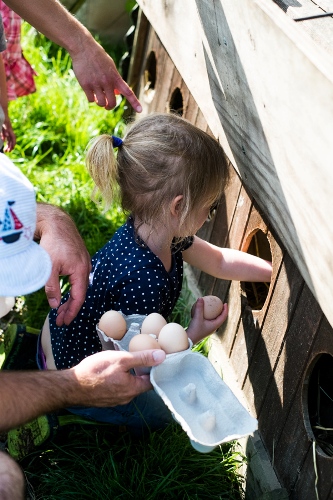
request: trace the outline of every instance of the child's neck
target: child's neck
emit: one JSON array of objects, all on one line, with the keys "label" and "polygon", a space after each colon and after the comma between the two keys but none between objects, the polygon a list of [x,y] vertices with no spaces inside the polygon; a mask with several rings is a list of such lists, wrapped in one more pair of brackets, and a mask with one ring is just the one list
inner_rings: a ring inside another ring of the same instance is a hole
[{"label": "child's neck", "polygon": [[160,259],[164,266],[167,271],[170,272],[172,266],[171,245],[173,238],[173,236],[169,234],[169,232],[167,228],[163,226],[156,228],[152,231],[151,227],[144,223],[139,226],[137,231],[139,236],[145,243],[154,254]]}]

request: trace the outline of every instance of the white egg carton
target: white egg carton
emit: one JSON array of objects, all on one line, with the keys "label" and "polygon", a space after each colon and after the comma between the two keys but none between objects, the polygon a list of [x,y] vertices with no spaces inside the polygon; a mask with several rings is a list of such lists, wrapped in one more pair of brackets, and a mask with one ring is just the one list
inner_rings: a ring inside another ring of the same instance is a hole
[{"label": "white egg carton", "polygon": [[[184,351],[166,355],[165,361],[159,365],[151,368],[136,369],[136,374],[150,373],[150,379],[155,391],[163,400],[172,413],[174,418],[182,427],[187,434],[193,447],[200,452],[207,452],[211,451],[220,444],[234,440],[253,433],[257,429],[258,423],[242,405],[227,385],[220,377],[207,358],[201,354],[192,351],[192,342],[189,338],[189,348]],[[120,350],[128,351],[129,342],[134,336],[139,334],[142,323],[146,316],[140,315],[134,315],[126,316],[120,312],[126,320],[127,331],[121,340],[115,340],[107,336],[96,326],[103,350]]]},{"label": "white egg carton", "polygon": [[187,350],[182,352],[168,355],[163,363],[151,368],[150,379],[155,390],[163,400],[172,413],[175,419],[182,427],[189,437],[193,447],[200,452],[207,452],[211,451],[220,444],[234,440],[253,433],[257,428],[258,423],[242,405],[228,386],[220,377],[208,359],[199,353]]}]

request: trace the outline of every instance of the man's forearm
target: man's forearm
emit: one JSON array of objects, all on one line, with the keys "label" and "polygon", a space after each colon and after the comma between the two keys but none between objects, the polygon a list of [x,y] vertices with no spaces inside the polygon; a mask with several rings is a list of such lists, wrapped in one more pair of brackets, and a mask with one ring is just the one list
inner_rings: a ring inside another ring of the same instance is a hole
[{"label": "man's forearm", "polygon": [[71,370],[59,371],[9,371],[5,370],[0,372],[0,431],[6,431],[25,423],[40,415],[51,412],[59,408],[75,404],[75,393],[79,388],[74,375]]},{"label": "man's forearm", "polygon": [[5,0],[5,3],[17,13],[25,20],[50,39],[67,50],[72,57],[77,51],[81,50],[85,40],[92,38],[92,34],[73,16],[69,12],[61,3],[56,0],[34,0],[27,2],[20,0]]}]

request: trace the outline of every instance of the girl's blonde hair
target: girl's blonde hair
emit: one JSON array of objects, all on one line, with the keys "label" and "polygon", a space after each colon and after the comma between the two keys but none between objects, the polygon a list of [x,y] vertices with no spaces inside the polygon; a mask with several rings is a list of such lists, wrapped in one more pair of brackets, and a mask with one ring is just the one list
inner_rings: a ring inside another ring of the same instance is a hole
[{"label": "girl's blonde hair", "polygon": [[94,198],[97,202],[99,193],[104,200],[106,210],[109,207],[116,195],[119,195],[121,205],[124,210],[153,228],[156,222],[164,222],[165,210],[176,196],[182,195],[180,210],[181,225],[193,211],[201,207],[215,204],[221,196],[229,179],[228,164],[223,149],[215,139],[186,120],[177,115],[168,113],[162,114],[154,113],[137,120],[129,128],[123,139],[123,144],[118,147],[117,158],[114,153],[112,135],[102,135],[94,139],[90,144],[86,159],[87,168],[95,183]]}]

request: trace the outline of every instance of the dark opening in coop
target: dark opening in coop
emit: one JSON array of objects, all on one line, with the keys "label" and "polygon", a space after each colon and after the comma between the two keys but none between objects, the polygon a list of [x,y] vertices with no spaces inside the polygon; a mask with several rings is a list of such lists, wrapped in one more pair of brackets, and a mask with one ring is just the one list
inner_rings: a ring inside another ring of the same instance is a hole
[{"label": "dark opening in coop", "polygon": [[321,354],[313,368],[309,378],[308,391],[308,413],[311,426],[317,444],[326,455],[333,457],[333,357],[329,354]]},{"label": "dark opening in coop", "polygon": [[[262,309],[268,295],[270,283],[262,282],[242,282],[241,285],[243,291],[246,295],[249,307],[254,310],[258,310]],[[269,242],[267,237],[261,230],[257,230],[252,236],[249,246],[248,245],[247,253],[257,256],[268,261],[272,261],[272,256]]]},{"label": "dark opening in coop", "polygon": [[183,116],[184,109],[183,108],[183,97],[181,92],[179,88],[177,87],[173,92],[171,96],[169,107],[170,111],[175,112],[181,116]]},{"label": "dark opening in coop", "polygon": [[147,59],[146,66],[144,72],[144,93],[145,97],[150,103],[153,98],[155,93],[156,78],[157,70],[157,64],[155,52],[151,51]]}]

